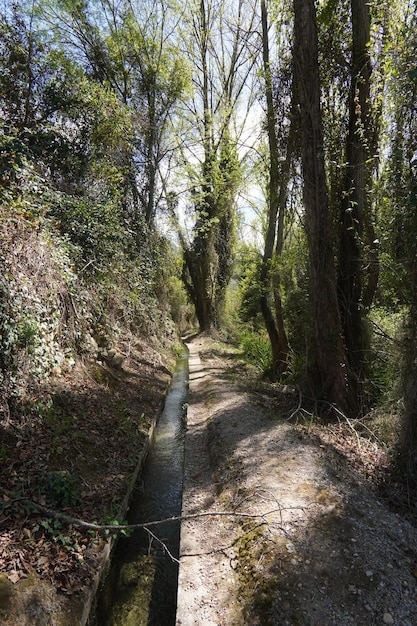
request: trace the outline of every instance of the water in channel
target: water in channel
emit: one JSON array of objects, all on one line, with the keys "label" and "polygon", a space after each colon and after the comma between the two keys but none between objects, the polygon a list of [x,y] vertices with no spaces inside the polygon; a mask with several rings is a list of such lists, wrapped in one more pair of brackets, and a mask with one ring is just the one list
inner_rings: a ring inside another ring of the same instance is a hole
[{"label": "water in channel", "polygon": [[[164,545],[176,559],[179,552],[179,521],[151,527],[152,532],[163,542],[164,546],[140,529],[128,537],[119,539],[108,575],[98,600],[95,621],[96,626],[173,626],[175,622],[178,576],[178,564],[169,557]],[[174,375],[146,462],[127,518],[130,524],[142,523],[180,515],[182,498],[186,400],[188,389],[188,354],[184,353],[178,361]]]}]

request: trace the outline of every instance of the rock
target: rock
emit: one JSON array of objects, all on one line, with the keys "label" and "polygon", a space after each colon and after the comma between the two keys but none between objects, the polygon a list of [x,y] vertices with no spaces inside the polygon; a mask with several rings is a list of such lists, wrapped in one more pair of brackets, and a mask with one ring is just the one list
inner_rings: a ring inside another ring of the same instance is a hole
[{"label": "rock", "polygon": [[391,614],[387,612],[383,614],[383,620],[384,624],[394,624],[394,620]]}]

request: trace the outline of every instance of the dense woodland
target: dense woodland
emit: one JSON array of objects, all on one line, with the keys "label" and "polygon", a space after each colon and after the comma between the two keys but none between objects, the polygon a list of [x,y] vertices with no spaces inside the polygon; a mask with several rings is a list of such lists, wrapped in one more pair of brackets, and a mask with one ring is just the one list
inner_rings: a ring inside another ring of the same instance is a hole
[{"label": "dense woodland", "polygon": [[404,416],[398,451],[400,465],[412,479],[417,473],[417,12],[414,0],[291,0],[192,0],[182,3],[148,0],[4,0],[0,10],[0,223],[2,242],[0,257],[0,408],[4,424],[17,420],[28,388],[45,377],[62,375],[106,335],[131,334],[172,338],[194,325],[238,344],[264,377],[297,387],[308,410],[321,419],[360,418],[375,409]]}]

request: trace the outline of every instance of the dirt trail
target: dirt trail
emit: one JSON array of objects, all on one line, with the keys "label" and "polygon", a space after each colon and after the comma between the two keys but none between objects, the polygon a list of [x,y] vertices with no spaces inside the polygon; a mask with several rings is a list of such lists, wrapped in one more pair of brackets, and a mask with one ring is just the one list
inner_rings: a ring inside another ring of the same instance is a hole
[{"label": "dirt trail", "polygon": [[388,509],[363,480],[353,472],[340,454],[309,433],[308,429],[288,422],[277,411],[272,401],[244,390],[240,381],[233,382],[230,372],[239,373],[239,366],[217,350],[207,338],[199,336],[190,342],[190,392],[187,429],[183,514],[220,511],[232,511],[261,517],[202,517],[184,522],[182,527],[177,626],[289,625],[352,626],[393,624],[397,626],[415,626],[417,622],[417,531],[410,523]]}]

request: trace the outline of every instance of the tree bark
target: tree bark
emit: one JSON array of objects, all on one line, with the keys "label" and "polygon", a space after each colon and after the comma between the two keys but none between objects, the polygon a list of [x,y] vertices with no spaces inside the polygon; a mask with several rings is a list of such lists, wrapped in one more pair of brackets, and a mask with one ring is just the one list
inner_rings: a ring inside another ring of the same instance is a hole
[{"label": "tree bark", "polygon": [[[196,218],[192,239],[185,254],[187,287],[192,297],[201,331],[220,326],[225,299],[225,294],[231,275],[235,226],[235,201],[240,175],[240,169],[236,139],[232,135],[232,117],[236,113],[238,103],[254,61],[248,55],[247,40],[252,32],[252,19],[243,27],[243,0],[230,4],[232,20],[226,19],[225,5],[214,10],[214,5],[207,0],[197,0],[192,18],[192,39],[194,43],[191,58],[194,64],[196,76],[195,124],[199,137],[201,152],[197,149],[201,161],[197,175],[192,177],[192,197]],[[245,72],[240,71],[245,66]]]},{"label": "tree bark", "polygon": [[280,175],[278,144],[276,134],[276,123],[273,99],[272,79],[270,65],[268,26],[268,14],[265,0],[261,0],[262,36],[263,63],[267,111],[267,122],[269,153],[270,159],[268,193],[268,222],[260,277],[261,287],[260,307],[271,346],[274,369],[274,375],[280,377],[288,369],[288,354],[289,350],[281,302],[281,294],[279,274],[274,270],[273,287],[275,306],[275,318],[269,303],[269,294],[271,290],[271,266],[276,242],[278,214],[280,214],[279,224],[281,228],[277,238],[281,243],[277,254],[282,253],[282,240],[283,220],[286,198],[286,189],[288,182],[288,171],[286,176]]},{"label": "tree bark", "polygon": [[320,103],[320,87],[316,17],[314,0],[294,0],[294,45],[293,49],[295,94],[299,110],[302,156],[303,184],[303,197],[310,265],[310,294],[314,333],[312,348],[308,355],[307,374],[307,387],[316,400],[334,404],[347,415],[356,414],[357,408],[356,386],[347,362],[342,336],[336,289],[336,273],[333,252],[333,238],[328,203],[328,193],[325,172],[322,119]]},{"label": "tree bark", "polygon": [[[368,229],[371,224],[369,213],[370,208],[367,196],[370,185],[370,168],[369,163],[371,137],[370,126],[370,88],[371,66],[369,50],[370,32],[370,17],[368,3],[364,0],[351,0],[352,30],[352,46],[351,85],[349,97],[349,124],[346,151],[346,173],[344,191],[341,207],[341,225],[339,255],[338,288],[339,303],[346,349],[350,366],[361,380],[364,378],[367,346],[367,334],[364,329],[363,274],[362,246],[363,224],[367,217]],[[370,295],[368,291],[367,304],[369,305]]]}]

